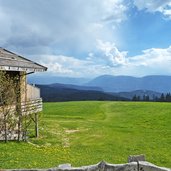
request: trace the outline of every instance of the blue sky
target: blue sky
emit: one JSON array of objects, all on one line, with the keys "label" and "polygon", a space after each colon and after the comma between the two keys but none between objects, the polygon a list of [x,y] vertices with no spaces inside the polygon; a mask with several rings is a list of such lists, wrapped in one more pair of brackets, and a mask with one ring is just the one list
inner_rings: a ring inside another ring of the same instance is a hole
[{"label": "blue sky", "polygon": [[79,0],[31,0],[27,1],[23,0],[0,0],[0,21],[1,25],[0,32],[0,46],[29,58],[48,67],[48,71],[45,75],[72,77],[94,77],[105,74],[118,75],[128,75],[140,77],[147,75],[171,75],[171,0]]}]

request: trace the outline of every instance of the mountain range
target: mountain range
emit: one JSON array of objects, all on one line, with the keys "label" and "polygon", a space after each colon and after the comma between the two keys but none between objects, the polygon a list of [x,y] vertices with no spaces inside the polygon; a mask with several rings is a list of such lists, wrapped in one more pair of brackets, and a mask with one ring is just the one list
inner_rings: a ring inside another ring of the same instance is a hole
[{"label": "mountain range", "polygon": [[94,86],[102,88],[104,92],[128,92],[138,90],[148,90],[163,93],[171,92],[171,76],[160,76],[160,75],[140,77],[123,76],[119,76],[103,75],[104,76],[100,76],[92,80],[85,84],[85,85],[90,86]]},{"label": "mountain range", "polygon": [[35,85],[40,88],[41,93],[41,97],[42,97],[44,102],[50,102],[69,101],[75,101],[94,100],[115,100],[113,101],[120,100],[129,100],[128,98],[124,97],[120,97],[116,95],[116,96],[112,94],[106,93],[102,91],[98,90],[96,90],[96,87],[80,87],[82,86],[67,85],[61,84],[57,83],[59,84],[41,85]]},{"label": "mountain range", "polygon": [[30,75],[29,74],[27,78],[29,83],[32,84],[52,84],[56,83],[67,84],[82,85],[90,81],[92,79],[86,78],[81,78],[67,77],[55,76],[47,75],[46,73],[44,74],[38,75],[36,74]]},{"label": "mountain range", "polygon": [[[59,82],[64,82],[62,83],[44,84],[40,84],[36,85],[41,89],[41,95],[44,101],[60,101],[81,100],[131,100],[135,95],[140,97],[141,99],[145,96],[149,96],[149,99],[152,100],[156,98],[161,96],[161,93],[166,93],[171,92],[171,76],[150,76],[140,77],[124,76],[120,76],[102,75],[91,80],[87,79],[88,80],[85,84],[85,79],[69,78],[69,79],[61,77]],[[40,83],[40,80],[34,81]],[[54,81],[58,81],[56,78]],[[53,78],[51,81],[53,82]]]}]

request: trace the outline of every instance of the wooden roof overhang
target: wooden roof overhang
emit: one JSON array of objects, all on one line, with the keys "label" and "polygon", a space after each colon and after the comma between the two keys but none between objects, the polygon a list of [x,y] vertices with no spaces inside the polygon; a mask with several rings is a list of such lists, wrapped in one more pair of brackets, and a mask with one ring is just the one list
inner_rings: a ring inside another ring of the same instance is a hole
[{"label": "wooden roof overhang", "polygon": [[25,71],[26,73],[41,72],[48,70],[46,69],[48,68],[32,61],[21,56],[7,50],[2,48],[0,48],[0,70],[11,71]]}]

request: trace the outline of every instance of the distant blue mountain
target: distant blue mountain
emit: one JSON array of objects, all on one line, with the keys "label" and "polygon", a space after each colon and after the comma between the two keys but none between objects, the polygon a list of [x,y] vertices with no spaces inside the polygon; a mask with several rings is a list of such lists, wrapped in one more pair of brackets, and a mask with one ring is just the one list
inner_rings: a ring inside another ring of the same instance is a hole
[{"label": "distant blue mountain", "polygon": [[135,77],[127,76],[116,76],[106,75],[102,75],[92,80],[85,84],[87,86],[94,86],[102,88],[105,92],[129,92],[137,90],[148,90],[163,93],[171,92],[171,76],[165,76],[159,75],[151,76],[147,76],[139,78]]},{"label": "distant blue mountain", "polygon": [[166,76],[158,75],[152,76],[154,75],[142,77],[122,76],[103,75],[91,80],[86,78],[80,78],[62,77],[47,75],[48,74],[37,75],[33,74],[35,75],[30,75],[28,78],[28,82],[34,84],[45,84],[49,85],[50,84],[55,84],[53,86],[63,86],[74,89],[81,90],[94,90],[108,92],[130,92],[138,90],[147,90],[162,93],[166,93],[171,92],[171,76]]},{"label": "distant blue mountain", "polygon": [[84,90],[92,90],[99,91],[103,91],[103,89],[98,87],[92,86],[84,86],[78,85],[68,84],[54,83],[55,84],[50,84],[47,86],[54,88],[63,88],[68,89],[69,87],[69,89]]},{"label": "distant blue mountain", "polygon": [[45,74],[40,75],[36,75],[34,74],[32,75],[28,75],[28,82],[31,84],[51,84],[56,83],[67,84],[71,84],[80,85],[84,84],[89,81],[91,80],[87,78],[77,78],[67,77],[53,76]]}]

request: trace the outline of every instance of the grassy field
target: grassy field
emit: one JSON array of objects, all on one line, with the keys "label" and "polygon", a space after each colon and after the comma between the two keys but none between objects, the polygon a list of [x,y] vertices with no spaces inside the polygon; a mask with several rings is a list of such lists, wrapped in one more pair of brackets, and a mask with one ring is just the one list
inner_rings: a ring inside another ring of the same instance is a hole
[{"label": "grassy field", "polygon": [[6,144],[1,142],[0,145],[0,168],[44,168],[53,167],[63,163],[70,163],[74,166],[88,165],[97,163],[102,160],[104,160],[110,163],[126,163],[128,155],[141,154],[145,154],[148,161],[161,166],[170,167],[171,169],[171,103],[120,102],[65,102],[60,103],[44,103],[44,113],[41,118],[40,125],[40,139],[31,138],[29,143],[20,143],[10,142]]}]

